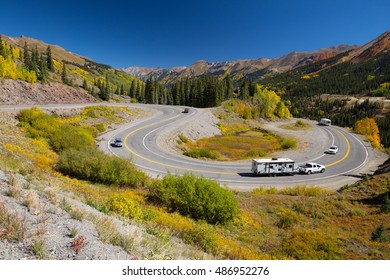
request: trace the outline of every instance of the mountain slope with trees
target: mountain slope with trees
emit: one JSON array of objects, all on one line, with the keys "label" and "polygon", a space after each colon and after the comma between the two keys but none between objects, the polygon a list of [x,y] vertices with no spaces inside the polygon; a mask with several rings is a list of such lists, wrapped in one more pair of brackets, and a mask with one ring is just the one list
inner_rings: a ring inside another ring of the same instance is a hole
[{"label": "mountain slope with trees", "polygon": [[[4,79],[19,80],[27,82],[30,86],[24,86],[33,94],[34,84],[39,83],[42,88],[50,88],[49,84],[63,84],[62,89],[69,92],[77,92],[82,95],[86,93],[100,100],[108,100],[115,94],[127,95],[133,98],[143,94],[144,88],[144,83],[133,76],[116,70],[109,66],[104,64],[97,63],[85,57],[74,54],[58,46],[47,44],[41,41],[23,36],[16,38],[0,35],[0,78]],[[25,91],[18,91],[16,86],[14,94],[21,94]],[[8,91],[4,90],[1,92],[4,94]],[[8,99],[3,97],[3,101]]]},{"label": "mountain slope with trees", "polygon": [[[256,80],[262,84],[278,92],[285,100],[289,100],[289,107],[294,116],[315,119],[319,119],[323,117],[330,117],[335,125],[353,127],[356,121],[366,118],[375,118],[378,125],[382,144],[386,147],[390,147],[390,116],[384,107],[386,103],[385,98],[390,98],[390,30],[363,46],[336,56],[310,65],[297,68],[275,76]],[[381,97],[382,101],[377,103],[378,99],[373,97]]]}]

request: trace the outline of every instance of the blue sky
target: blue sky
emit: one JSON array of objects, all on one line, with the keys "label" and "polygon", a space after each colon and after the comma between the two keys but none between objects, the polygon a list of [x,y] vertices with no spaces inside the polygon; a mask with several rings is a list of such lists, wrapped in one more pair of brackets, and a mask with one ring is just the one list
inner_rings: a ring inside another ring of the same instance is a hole
[{"label": "blue sky", "polygon": [[10,0],[2,1],[0,13],[0,34],[16,37],[22,35],[39,39],[51,44],[59,45],[70,51],[117,68],[131,66],[158,67],[187,66],[201,59],[209,61],[225,61],[260,57],[275,58],[292,51],[307,51],[342,44],[353,44],[362,45],[390,29],[390,0],[352,1],[339,0],[317,1],[297,0],[293,1],[271,0],[213,0],[181,1],[180,0],[150,1],[119,0],[113,1],[73,1],[26,1]]}]

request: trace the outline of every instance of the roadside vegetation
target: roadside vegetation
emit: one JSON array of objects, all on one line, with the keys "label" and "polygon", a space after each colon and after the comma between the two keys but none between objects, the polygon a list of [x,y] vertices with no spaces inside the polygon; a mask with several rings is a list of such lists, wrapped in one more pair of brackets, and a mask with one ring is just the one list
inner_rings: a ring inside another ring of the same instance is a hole
[{"label": "roadside vegetation", "polygon": [[[20,113],[19,131],[13,126],[0,122],[1,141],[0,166],[2,170],[28,178],[22,187],[22,194],[15,188],[9,191],[9,199],[14,198],[27,205],[34,211],[39,204],[34,196],[44,195],[57,204],[75,220],[88,220],[94,224],[101,240],[107,243],[120,246],[127,252],[144,259],[167,259],[180,255],[164,250],[179,240],[194,247],[194,251],[190,258],[243,259],[390,259],[389,229],[390,222],[389,205],[390,177],[388,173],[367,178],[354,185],[343,187],[339,192],[329,191],[313,186],[300,186],[282,189],[260,187],[250,192],[233,192],[222,187],[216,182],[188,174],[182,177],[169,175],[161,179],[151,179],[131,166],[131,162],[120,162],[129,168],[116,171],[117,162],[107,155],[97,155],[105,159],[104,167],[118,173],[122,181],[107,180],[110,176],[102,171],[102,180],[96,178],[95,159],[96,148],[90,141],[96,134],[95,130],[79,124],[92,117],[83,116],[77,121],[78,116],[68,117],[49,116],[35,109]],[[26,231],[22,216],[7,209],[0,200],[0,238],[21,243]],[[107,215],[104,219],[91,217],[64,199],[57,199],[60,193],[66,193]],[[67,136],[54,137],[50,134],[63,127],[81,140],[76,149],[60,142],[68,140]],[[143,232],[127,236],[116,226],[112,217],[116,217],[127,223],[141,228]],[[87,241],[73,227],[68,230],[73,237],[71,246],[75,252],[80,252]],[[39,259],[47,256],[45,243],[38,238],[32,249]],[[30,181],[45,183],[57,187],[29,193]],[[74,168],[69,166],[69,173],[60,162],[65,160],[89,175],[74,173]],[[16,187],[21,187],[15,176],[9,181]],[[136,244],[142,244],[148,249],[139,251]],[[53,126],[44,126],[42,119]],[[88,161],[91,155],[93,160]]]},{"label": "roadside vegetation", "polygon": [[379,148],[381,146],[380,142],[380,138],[378,126],[373,118],[364,118],[364,119],[357,121],[354,126],[354,131],[367,137],[367,138],[375,148]]},{"label": "roadside vegetation", "polygon": [[[230,100],[223,104],[223,112],[219,114],[221,121],[218,125],[222,134],[208,138],[202,138],[195,142],[183,141],[183,135],[179,135],[179,139],[178,143],[182,145],[184,155],[195,158],[201,158],[225,161],[229,161],[238,160],[256,157],[264,157],[272,155],[272,152],[296,148],[297,142],[295,139],[282,136],[274,132],[266,130],[261,128],[261,120],[252,119],[254,115],[258,119],[263,110],[259,111],[257,107],[253,107],[239,100]],[[269,118],[278,118],[272,113],[266,113]],[[278,107],[275,104],[274,108]]]}]

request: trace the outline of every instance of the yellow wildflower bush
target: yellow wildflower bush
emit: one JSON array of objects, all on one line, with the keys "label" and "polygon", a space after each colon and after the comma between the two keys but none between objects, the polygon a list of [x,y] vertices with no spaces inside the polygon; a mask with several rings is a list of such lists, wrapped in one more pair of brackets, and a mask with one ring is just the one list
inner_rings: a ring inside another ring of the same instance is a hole
[{"label": "yellow wildflower bush", "polygon": [[113,212],[122,216],[129,219],[133,219],[137,220],[141,218],[142,214],[142,210],[138,202],[136,201],[127,193],[128,194],[112,194],[108,199],[106,202],[106,205],[109,211]]}]

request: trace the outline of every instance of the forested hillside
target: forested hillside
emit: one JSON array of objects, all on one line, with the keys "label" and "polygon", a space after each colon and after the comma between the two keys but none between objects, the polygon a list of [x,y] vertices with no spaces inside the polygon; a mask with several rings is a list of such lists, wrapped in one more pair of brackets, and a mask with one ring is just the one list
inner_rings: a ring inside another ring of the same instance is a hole
[{"label": "forested hillside", "polygon": [[333,58],[310,65],[301,67],[282,74],[267,78],[259,81],[261,83],[284,91],[289,96],[297,95],[302,96],[313,96],[323,94],[365,95],[374,96],[390,96],[390,52],[385,52],[378,55],[356,63],[350,61],[341,63],[328,68],[327,67],[348,54],[346,53],[342,54]]},{"label": "forested hillside", "polygon": [[[366,118],[376,118],[380,133],[381,143],[386,147],[390,147],[390,117],[381,102],[370,101],[370,97],[390,98],[390,72],[389,31],[359,49],[345,52],[336,56],[307,66],[300,67],[285,73],[262,79],[257,81],[267,87],[271,88],[280,94],[284,99],[289,101],[289,108],[295,117],[309,118],[318,120],[323,117],[331,118],[335,125],[353,127],[356,121]],[[350,102],[353,97],[366,98],[364,102]],[[325,93],[328,97],[324,98]]]},{"label": "forested hillside", "polygon": [[107,65],[103,64],[97,63],[87,58],[73,54],[57,46],[53,46],[37,40],[21,36],[22,37],[15,38],[4,36],[0,36],[0,78],[26,81],[33,86],[35,82],[43,83],[58,82],[77,89],[83,89],[95,97],[104,100],[109,100],[114,93],[132,96],[139,96],[143,94],[144,88],[144,83],[131,75],[118,71]]}]

